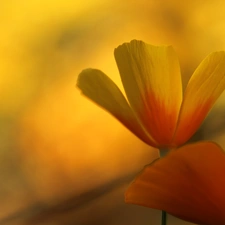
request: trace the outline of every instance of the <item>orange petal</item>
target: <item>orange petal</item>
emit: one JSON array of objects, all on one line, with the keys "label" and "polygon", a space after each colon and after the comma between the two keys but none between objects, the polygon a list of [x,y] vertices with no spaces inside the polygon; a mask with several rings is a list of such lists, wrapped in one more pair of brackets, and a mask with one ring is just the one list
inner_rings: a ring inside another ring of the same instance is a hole
[{"label": "orange petal", "polygon": [[138,137],[146,143],[156,148],[156,144],[154,141],[143,128],[141,123],[139,123],[137,119],[122,93],[113,81],[102,72],[100,70],[92,69],[87,69],[82,71],[79,75],[77,83],[78,88],[80,88],[83,94],[108,111],[114,116]]},{"label": "orange petal", "polygon": [[225,225],[225,155],[222,149],[217,145],[211,142],[199,142],[199,143],[187,145],[179,149],[174,150],[162,159],[157,160],[145,168],[128,189],[126,193],[126,202],[157,209],[164,210],[173,215],[180,218],[194,223],[208,225]]},{"label": "orange petal", "polygon": [[166,146],[170,143],[174,133],[177,122],[178,115],[182,98],[182,87],[179,63],[176,54],[171,46],[166,46],[158,47],[146,44],[141,41],[134,40],[129,43],[124,44],[115,49],[115,57],[126,94],[131,106],[147,130],[160,146]]},{"label": "orange petal", "polygon": [[174,139],[175,146],[178,146],[184,143],[194,134],[201,124],[205,118],[211,108],[217,99],[224,90],[225,88],[225,52],[216,52],[211,54],[207,57],[202,62],[196,70],[190,80],[185,91],[184,98],[181,108],[178,125]]}]

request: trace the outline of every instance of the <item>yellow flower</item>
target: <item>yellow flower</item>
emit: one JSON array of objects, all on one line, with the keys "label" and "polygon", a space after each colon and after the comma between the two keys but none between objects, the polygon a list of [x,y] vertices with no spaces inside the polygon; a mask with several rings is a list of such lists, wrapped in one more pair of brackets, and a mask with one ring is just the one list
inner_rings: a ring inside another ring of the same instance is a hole
[{"label": "yellow flower", "polygon": [[129,43],[125,43],[116,48],[114,54],[128,101],[126,99],[113,81],[99,70],[93,69],[87,69],[81,72],[78,79],[77,85],[86,96],[108,111],[113,115],[138,137],[146,143],[151,146],[159,148],[172,148],[177,147],[185,143],[194,134],[201,124],[214,103],[225,88],[225,51],[215,52],[205,58],[195,71],[188,83],[184,95],[182,89],[182,83],[178,58],[171,46],[162,46],[158,47],[147,44],[141,41],[134,40]]}]

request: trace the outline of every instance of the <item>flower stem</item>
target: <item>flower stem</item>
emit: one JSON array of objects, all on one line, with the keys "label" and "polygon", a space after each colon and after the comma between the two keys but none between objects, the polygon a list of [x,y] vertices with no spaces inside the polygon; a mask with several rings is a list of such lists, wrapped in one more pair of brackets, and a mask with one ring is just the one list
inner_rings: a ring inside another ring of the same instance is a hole
[{"label": "flower stem", "polygon": [[[161,215],[161,225],[166,225],[167,223],[167,213],[166,212],[162,210]],[[166,149],[159,149],[160,158],[161,158],[165,157],[168,152],[168,150]]]},{"label": "flower stem", "polygon": [[167,215],[165,211],[162,211],[161,216],[161,225],[166,225],[167,221]]}]

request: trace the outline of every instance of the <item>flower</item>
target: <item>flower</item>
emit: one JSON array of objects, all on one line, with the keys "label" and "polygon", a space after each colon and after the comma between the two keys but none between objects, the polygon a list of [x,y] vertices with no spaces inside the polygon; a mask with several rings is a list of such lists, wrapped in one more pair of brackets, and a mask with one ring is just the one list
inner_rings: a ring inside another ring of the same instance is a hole
[{"label": "flower", "polygon": [[129,43],[125,43],[116,48],[114,52],[117,64],[128,101],[113,81],[102,72],[96,69],[87,69],[82,71],[79,75],[77,85],[81,90],[83,94],[108,111],[114,116],[139,138],[149,145],[158,148],[174,148],[182,145],[194,134],[201,124],[208,113],[212,106],[225,88],[225,51],[212,53],[203,60],[193,74],[187,85],[183,96],[182,83],[178,58],[171,46],[162,46],[158,47],[147,44],[141,41],[134,40]]},{"label": "flower", "polygon": [[195,144],[186,145],[170,152],[163,158],[157,160],[146,167],[130,186],[126,192],[125,197],[125,201],[128,203],[136,204],[152,208],[163,210],[177,217],[193,223],[204,225],[225,225],[225,153],[218,145],[212,142],[199,142]]}]

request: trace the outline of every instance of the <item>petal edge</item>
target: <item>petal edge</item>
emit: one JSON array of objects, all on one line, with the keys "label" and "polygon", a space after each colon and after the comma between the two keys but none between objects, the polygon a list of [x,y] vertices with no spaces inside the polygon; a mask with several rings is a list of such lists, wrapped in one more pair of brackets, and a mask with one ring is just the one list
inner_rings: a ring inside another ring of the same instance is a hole
[{"label": "petal edge", "polygon": [[116,48],[114,52],[115,57],[127,97],[132,108],[146,129],[157,142],[161,144],[162,147],[166,146],[170,143],[175,131],[177,121],[182,97],[182,87],[179,63],[178,59],[172,47],[170,46],[155,46],[149,45],[141,41],[134,40],[129,43],[125,43]]},{"label": "petal edge", "polygon": [[215,102],[224,90],[225,88],[225,51],[212,53],[204,59],[195,71],[188,83],[187,87],[184,94],[184,99],[182,104],[177,127],[173,142],[178,146],[186,142],[196,131],[202,123],[205,118]]},{"label": "petal edge", "polygon": [[77,87],[81,90],[84,95],[109,112],[115,117],[123,124],[132,132],[143,141],[151,146],[156,147],[157,145],[151,137],[145,131],[142,127],[141,123],[137,119],[122,93],[114,82],[107,76],[101,71],[96,69],[86,69],[81,72],[78,77],[77,83]]},{"label": "petal edge", "polygon": [[208,225],[221,225],[225,224],[225,197],[224,193],[225,187],[225,155],[222,149],[217,144],[210,142],[199,142],[199,143],[187,145],[179,149],[173,151],[163,158],[156,161],[146,167],[130,186],[127,191],[125,197],[125,201],[128,203],[136,204],[148,207],[167,211],[169,213],[177,217],[194,223]]}]

